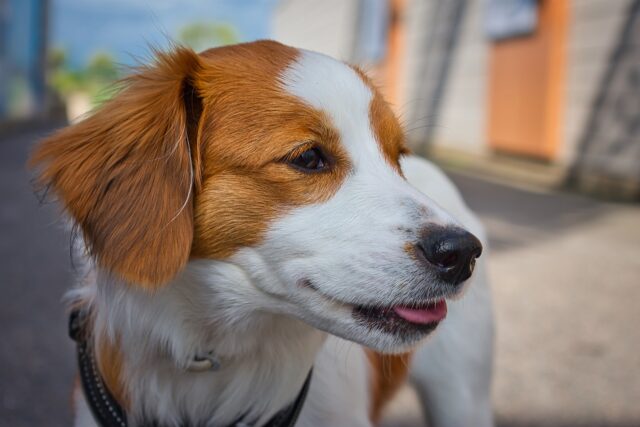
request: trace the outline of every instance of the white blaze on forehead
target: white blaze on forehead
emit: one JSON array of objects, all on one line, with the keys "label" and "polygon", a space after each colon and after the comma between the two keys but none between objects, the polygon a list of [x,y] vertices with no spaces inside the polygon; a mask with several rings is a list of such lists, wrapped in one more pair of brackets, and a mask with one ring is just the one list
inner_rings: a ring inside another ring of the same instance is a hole
[{"label": "white blaze on forehead", "polygon": [[[444,218],[449,217],[433,203],[407,183],[385,159],[380,145],[377,141],[371,123],[370,108],[373,97],[372,90],[355,70],[343,63],[325,55],[309,51],[301,50],[298,59],[285,69],[280,78],[285,90],[310,106],[327,114],[334,127],[339,133],[342,145],[346,150],[354,167],[353,174],[346,180],[341,189],[329,202],[324,204],[327,209],[335,209],[338,216],[359,209],[363,209],[375,212],[390,219],[397,215],[404,215],[403,209],[398,209],[401,201],[412,200],[415,204],[429,207],[433,219],[437,216]],[[389,212],[382,212],[385,208]]]},{"label": "white blaze on forehead", "polygon": [[333,125],[339,133],[343,144],[349,154],[356,169],[365,159],[379,161],[383,161],[382,154],[373,134],[371,127],[369,114],[370,104],[373,97],[371,90],[362,79],[352,68],[341,62],[319,53],[302,50],[298,60],[288,67],[281,77],[285,90],[299,98],[307,104],[327,114],[331,120]]},{"label": "white blaze on forehead", "polygon": [[[324,203],[326,209],[336,209],[336,216],[362,208],[373,211],[390,210],[380,215],[391,217],[404,214],[402,209],[398,209],[401,200],[410,200],[431,207],[434,213],[437,208],[405,181],[385,159],[380,145],[376,140],[371,121],[370,110],[373,95],[372,90],[355,70],[343,63],[320,53],[301,50],[298,59],[284,70],[280,78],[285,90],[308,105],[326,114],[339,134],[342,145],[347,151],[354,169],[339,191],[332,199],[331,203]],[[358,202],[354,206],[349,206],[354,200]]]}]

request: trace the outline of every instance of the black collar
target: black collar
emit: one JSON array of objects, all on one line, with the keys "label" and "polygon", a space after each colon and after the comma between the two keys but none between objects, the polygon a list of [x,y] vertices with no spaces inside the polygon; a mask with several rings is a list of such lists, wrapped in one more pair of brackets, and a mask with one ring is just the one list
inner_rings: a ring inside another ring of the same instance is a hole
[{"label": "black collar", "polygon": [[[127,416],[124,410],[109,391],[98,370],[87,326],[87,316],[85,311],[77,309],[70,313],[69,322],[69,335],[76,342],[79,373],[85,398],[98,425],[102,427],[128,427]],[[311,369],[295,401],[277,413],[266,423],[263,427],[291,427],[295,425],[307,395],[312,375]],[[227,427],[246,426],[252,425],[241,418],[232,423]],[[161,423],[155,421],[142,423],[142,427],[160,427]],[[182,427],[189,427],[185,423]]]}]

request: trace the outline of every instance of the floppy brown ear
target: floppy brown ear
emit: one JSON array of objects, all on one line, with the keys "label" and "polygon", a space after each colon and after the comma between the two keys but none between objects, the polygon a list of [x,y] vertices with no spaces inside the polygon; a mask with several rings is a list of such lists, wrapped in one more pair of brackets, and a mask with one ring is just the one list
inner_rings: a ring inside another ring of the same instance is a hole
[{"label": "floppy brown ear", "polygon": [[197,136],[198,116],[201,109],[194,87],[194,76],[201,67],[200,58],[191,50],[179,47],[170,53],[159,53],[154,64],[140,69],[123,82],[124,86],[120,93],[89,117],[52,135],[37,147],[30,160],[30,165],[39,169],[39,183],[52,188],[81,228],[87,245],[99,266],[130,282],[152,290],[172,278],[188,261],[193,236],[193,207],[192,195],[194,178],[191,144],[195,147]]}]

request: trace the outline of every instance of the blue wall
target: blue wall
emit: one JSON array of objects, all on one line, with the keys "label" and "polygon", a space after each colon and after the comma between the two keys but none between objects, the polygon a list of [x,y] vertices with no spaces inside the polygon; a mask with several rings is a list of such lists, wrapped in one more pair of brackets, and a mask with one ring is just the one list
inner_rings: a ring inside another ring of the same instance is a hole
[{"label": "blue wall", "polygon": [[46,0],[0,0],[0,119],[29,117],[41,111],[44,103],[44,57],[46,38]]}]

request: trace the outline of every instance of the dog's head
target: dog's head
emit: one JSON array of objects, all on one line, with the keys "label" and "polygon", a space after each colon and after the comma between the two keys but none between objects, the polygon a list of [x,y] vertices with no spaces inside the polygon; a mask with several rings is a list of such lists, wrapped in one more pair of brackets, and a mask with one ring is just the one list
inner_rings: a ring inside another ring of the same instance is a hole
[{"label": "dog's head", "polygon": [[402,176],[400,158],[407,152],[399,123],[387,104],[362,72],[325,56],[265,41],[208,50],[198,55],[184,47],[158,56],[156,62],[128,78],[119,94],[86,119],[53,135],[38,148],[31,161],[40,168],[41,183],[52,187],[83,232],[84,238],[99,267],[131,284],[151,291],[165,285],[193,259],[222,260],[241,266],[249,279],[245,285],[259,290],[268,309],[294,316],[316,327],[383,351],[401,350],[429,333],[446,314],[444,298],[456,295],[472,271],[481,246],[478,240],[459,226],[423,194],[411,187]]}]

